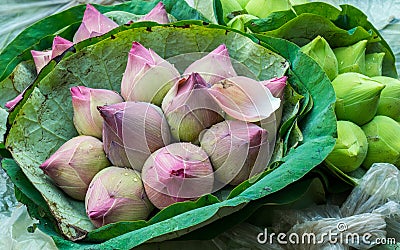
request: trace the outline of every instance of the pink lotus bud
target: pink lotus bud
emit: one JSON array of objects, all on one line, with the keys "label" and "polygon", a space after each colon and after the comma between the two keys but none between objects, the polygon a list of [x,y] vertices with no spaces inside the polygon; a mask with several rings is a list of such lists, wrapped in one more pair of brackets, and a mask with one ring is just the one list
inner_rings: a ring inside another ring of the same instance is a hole
[{"label": "pink lotus bud", "polygon": [[144,166],[142,172],[142,177],[147,195],[152,203],[158,208],[161,209],[177,202],[188,200],[193,200],[201,196],[212,192],[214,179],[212,166],[206,153],[199,147],[189,143],[174,143],[158,150],[149,157]]},{"label": "pink lotus bud", "polygon": [[5,106],[8,110],[9,112],[13,110],[18,103],[23,99],[23,95],[25,91],[25,90],[22,92],[16,97],[12,100],[8,101],[5,105]]},{"label": "pink lotus bud", "polygon": [[[276,134],[279,128],[279,126],[281,122],[283,110],[283,106],[281,104],[280,107],[269,117],[261,121],[261,127],[269,131],[269,140],[271,148],[275,144],[276,138]],[[269,89],[273,96],[282,100],[283,100],[284,92],[285,88],[287,84],[287,78],[288,77],[284,76],[283,77],[275,78],[264,81],[260,81],[265,87]]]},{"label": "pink lotus bud", "polygon": [[118,103],[108,106],[97,107],[100,113],[104,120],[103,125],[103,140],[104,150],[108,158],[114,166],[129,167],[130,163],[127,157],[125,149],[123,145],[122,130],[122,125],[123,111],[127,103]]},{"label": "pink lotus bud", "polygon": [[160,108],[152,104],[141,102],[126,102],[107,106],[97,107],[104,119],[103,130],[103,135],[104,149],[108,157],[114,166],[128,167],[132,167],[140,172],[144,163],[151,153],[164,146],[170,143],[171,138],[167,122]]},{"label": "pink lotus bud", "polygon": [[134,42],[129,53],[127,66],[122,79],[121,88],[121,94],[126,101],[140,101],[153,103],[159,106],[166,94],[176,81],[180,75],[173,65],[163,59],[152,50],[144,48],[139,42]]},{"label": "pink lotus bud", "polygon": [[52,59],[60,55],[66,51],[66,50],[72,46],[73,46],[73,43],[59,36],[55,36],[55,37],[53,40],[52,51],[52,55],[51,57]]},{"label": "pink lotus bud", "polygon": [[47,65],[51,60],[52,52],[51,50],[41,51],[30,50],[36,67],[37,72],[39,73],[43,67]]},{"label": "pink lotus bud", "polygon": [[53,38],[52,50],[40,51],[31,50],[31,53],[33,57],[36,66],[37,72],[38,73],[40,72],[42,68],[48,64],[53,58],[62,54],[62,53],[73,45],[73,43],[61,37],[57,36],[55,36],[54,40]]},{"label": "pink lotus bud", "polygon": [[87,3],[83,18],[82,23],[75,34],[73,38],[73,43],[77,43],[90,38],[102,35],[110,31],[118,26],[118,24],[102,14],[90,4]]},{"label": "pink lotus bud", "polygon": [[141,178],[139,173],[131,169],[115,167],[109,167],[99,172],[93,179],[86,194],[85,202],[86,212],[91,221],[97,228],[111,223],[122,221],[133,221],[146,219],[150,213],[154,208],[146,196]]},{"label": "pink lotus bud", "polygon": [[274,78],[268,80],[262,81],[261,82],[264,86],[268,88],[274,97],[282,99],[283,98],[284,90],[287,84],[287,77],[285,76],[282,77]]},{"label": "pink lotus bud", "polygon": [[98,138],[102,138],[103,119],[97,109],[98,106],[108,105],[122,102],[123,100],[121,96],[117,93],[113,91],[109,90],[101,89],[94,89],[82,86],[78,86],[76,87],[72,87],[70,90],[72,98],[72,103],[74,110],[74,116],[73,118],[75,127],[80,135],[90,135]]},{"label": "pink lotus bud", "polygon": [[150,12],[138,20],[139,21],[152,21],[157,22],[161,24],[166,24],[170,22],[167,12],[166,12],[164,4],[161,2],[159,2]]},{"label": "pink lotus bud", "polygon": [[219,104],[220,106],[227,114],[236,119],[249,122],[256,122],[264,119],[268,117],[280,107],[280,99],[273,97],[270,91],[261,84],[261,83],[249,78],[241,76],[228,78],[213,85],[209,90],[209,92]]},{"label": "pink lotus bud", "polygon": [[207,83],[214,84],[218,82],[223,79],[237,76],[237,75],[232,65],[227,48],[224,44],[222,44],[214,50],[204,57],[194,62],[185,70],[184,75],[188,75],[195,72],[199,73],[205,80]]},{"label": "pink lotus bud", "polygon": [[79,200],[84,200],[86,192],[91,181],[98,172],[104,168],[109,166],[110,164],[103,150],[103,145],[101,141],[96,138],[89,136],[79,136],[73,138],[65,143],[48,159],[44,163],[39,166],[55,183],[59,187],[66,193],[73,198]]},{"label": "pink lotus bud", "polygon": [[180,80],[168,93],[165,97],[162,106],[173,136],[176,140],[189,142],[198,143],[198,137],[201,131],[223,120],[222,110],[220,108],[218,104],[208,92],[208,85],[200,75],[196,73],[192,73],[188,78]]},{"label": "pink lotus bud", "polygon": [[255,175],[264,171],[267,166],[269,159],[268,157],[269,153],[268,132],[260,127],[254,124],[241,121],[228,120],[217,124],[206,130],[200,135],[200,143],[202,148],[209,156],[215,171],[216,186],[222,187],[229,183],[233,185],[237,185]]}]

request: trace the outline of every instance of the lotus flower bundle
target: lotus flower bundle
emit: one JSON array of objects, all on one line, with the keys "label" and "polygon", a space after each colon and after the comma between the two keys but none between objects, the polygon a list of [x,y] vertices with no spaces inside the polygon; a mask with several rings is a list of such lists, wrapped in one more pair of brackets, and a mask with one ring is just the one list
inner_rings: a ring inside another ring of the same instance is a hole
[{"label": "lotus flower bundle", "polygon": [[375,162],[384,161],[400,166],[399,83],[392,52],[384,40],[360,11],[349,5],[339,10],[325,3],[281,0],[222,0],[211,5],[206,1],[127,1],[112,5],[79,5],[38,21],[25,30],[0,53],[0,82],[2,93],[0,103],[10,112],[0,109],[0,158],[11,152],[12,159],[3,159],[1,163],[15,185],[18,196],[28,207],[31,215],[40,221],[37,227],[46,229],[60,247],[96,249],[131,249],[145,242],[176,238],[204,226],[218,224],[221,231],[234,224],[236,214],[250,215],[263,202],[280,205],[285,197],[303,205],[333,187],[348,188],[343,182],[354,185],[358,176]]},{"label": "lotus flower bundle", "polygon": [[[268,165],[274,145],[269,142],[270,134],[276,134],[278,124],[275,117],[280,121],[282,115],[281,102],[287,82],[287,76],[261,81],[237,74],[232,64],[227,47],[223,44],[198,60],[191,62],[181,74],[172,64],[152,50],[137,42],[133,42],[131,50],[127,54],[127,65],[121,81],[121,94],[111,90],[90,88],[83,86],[75,86],[70,89],[74,114],[73,119],[75,127],[80,136],[73,138],[42,164],[41,168],[51,179],[69,195],[80,200],[85,199],[87,215],[96,227],[123,220],[146,219],[152,208],[152,203],[156,208],[162,209],[177,202],[193,200],[216,191],[229,184],[236,185],[264,171]],[[114,27],[111,21],[98,14],[92,7],[88,7],[86,15],[94,15],[85,19],[74,39],[75,42],[97,35]],[[268,131],[255,124],[269,119],[273,120]],[[85,153],[89,156],[76,167],[71,162]],[[92,151],[84,151],[82,144],[93,140],[97,142],[96,146],[88,146]],[[105,30],[89,25],[91,18],[96,18]],[[64,166],[71,168],[70,179],[59,172]],[[157,5],[154,12],[162,12],[162,5]],[[86,169],[83,176],[79,168]],[[150,13],[146,18],[150,18],[155,13]],[[75,152],[72,159],[67,156]]]}]

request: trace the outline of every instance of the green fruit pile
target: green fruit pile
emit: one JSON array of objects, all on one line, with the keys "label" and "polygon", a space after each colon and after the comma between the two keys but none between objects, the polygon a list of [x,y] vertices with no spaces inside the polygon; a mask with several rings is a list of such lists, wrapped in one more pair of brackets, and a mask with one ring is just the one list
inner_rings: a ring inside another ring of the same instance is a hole
[{"label": "green fruit pile", "polygon": [[400,166],[400,109],[400,81],[391,77],[382,76],[382,64],[385,53],[376,53],[366,54],[367,40],[362,40],[350,46],[332,49],[326,40],[319,36],[308,44],[302,47],[302,51],[314,59],[326,73],[332,82],[336,97],[335,112],[338,120],[337,125],[337,141],[334,149],[324,162],[328,165],[336,167],[344,172],[351,172],[362,166],[367,169],[374,163],[385,162]]}]

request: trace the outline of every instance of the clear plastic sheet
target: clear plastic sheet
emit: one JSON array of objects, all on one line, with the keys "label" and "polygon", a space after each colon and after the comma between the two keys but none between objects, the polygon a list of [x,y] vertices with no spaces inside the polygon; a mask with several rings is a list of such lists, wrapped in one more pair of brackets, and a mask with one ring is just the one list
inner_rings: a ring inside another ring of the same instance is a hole
[{"label": "clear plastic sheet", "polygon": [[388,202],[393,201],[400,204],[400,194],[399,190],[400,186],[400,173],[397,167],[390,164],[378,163],[373,166],[364,176],[361,180],[358,186],[355,187],[348,198],[342,206],[341,211],[342,215],[346,217],[355,214],[368,213],[379,208]]},{"label": "clear plastic sheet", "polygon": [[0,168],[0,220],[1,222],[1,218],[6,216],[10,216],[13,209],[17,204],[17,201],[14,194],[14,186],[10,179],[8,177],[4,170]]},{"label": "clear plastic sheet", "polygon": [[[274,231],[278,232],[288,224],[292,224],[292,228],[284,234],[289,235],[294,234],[300,236],[310,234],[314,235],[318,244],[314,242],[306,242],[302,241],[286,245],[285,249],[320,249],[325,246],[328,249],[347,249],[351,247],[358,249],[369,249],[383,241],[392,240],[400,241],[400,171],[394,166],[390,164],[380,163],[373,165],[360,181],[359,185],[355,187],[341,207],[330,205],[318,206],[299,211],[294,210],[290,211],[281,211],[276,215],[280,220],[275,222]],[[323,236],[328,233],[333,235],[333,237]]]},{"label": "clear plastic sheet", "polygon": [[34,230],[32,233],[28,231],[29,227],[33,229],[32,225],[37,221],[32,220],[29,215],[27,211],[26,206],[17,206],[13,211],[10,217],[5,217],[1,219],[0,234],[0,249],[11,249],[15,250],[19,249],[42,250],[50,250],[57,249],[51,237],[47,235],[39,230]]}]

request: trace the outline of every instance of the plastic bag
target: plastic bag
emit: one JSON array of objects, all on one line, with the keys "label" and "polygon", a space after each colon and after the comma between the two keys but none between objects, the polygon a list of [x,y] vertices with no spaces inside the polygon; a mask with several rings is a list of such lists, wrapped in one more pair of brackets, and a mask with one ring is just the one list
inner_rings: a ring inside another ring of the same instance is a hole
[{"label": "plastic bag", "polygon": [[400,203],[400,194],[399,190],[400,186],[400,171],[394,166],[390,164],[378,163],[373,166],[364,176],[358,186],[355,187],[345,202],[341,207],[341,212],[344,217],[352,215],[371,212],[380,207],[389,201]]},{"label": "plastic bag", "polygon": [[57,248],[53,241],[51,237],[37,229],[32,232],[32,233],[28,231],[28,228],[35,228],[31,226],[37,221],[32,220],[29,215],[27,211],[26,206],[20,206],[15,209],[10,217],[6,217],[0,218],[0,249],[15,249],[46,250],[52,250]]},{"label": "plastic bag", "polygon": [[390,164],[379,163],[373,165],[360,181],[359,185],[355,187],[341,207],[332,205],[318,206],[299,211],[281,211],[278,216],[280,220],[275,223],[274,230],[278,232],[289,224],[293,225],[291,229],[284,234],[286,241],[284,242],[284,249],[349,249],[349,247],[353,247],[357,249],[369,249],[380,244],[389,244],[394,243],[400,240],[400,171],[394,166]]}]

